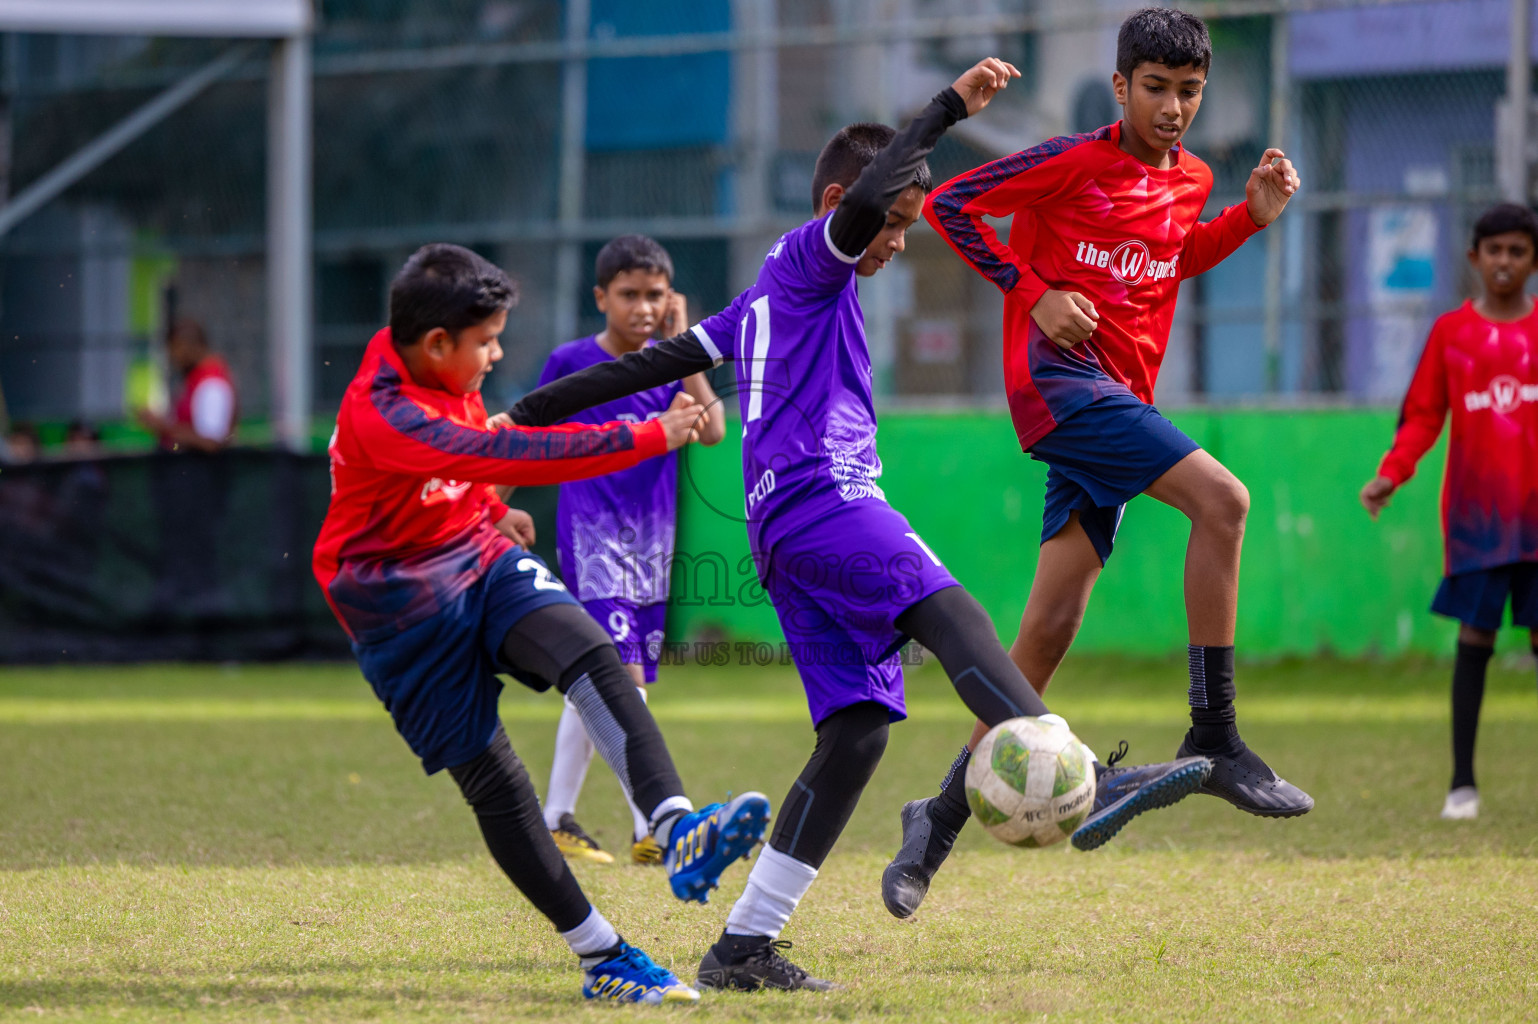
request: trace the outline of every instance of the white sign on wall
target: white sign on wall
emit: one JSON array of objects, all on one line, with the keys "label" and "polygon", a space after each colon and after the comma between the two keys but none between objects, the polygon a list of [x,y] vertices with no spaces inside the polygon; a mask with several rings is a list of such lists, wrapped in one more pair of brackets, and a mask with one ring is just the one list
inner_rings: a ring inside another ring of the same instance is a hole
[{"label": "white sign on wall", "polygon": [[308,33],[314,26],[313,0],[0,0],[0,31],[95,34],[168,35],[216,37],[285,37]]},{"label": "white sign on wall", "polygon": [[1386,400],[1398,398],[1407,387],[1425,342],[1434,290],[1438,235],[1435,209],[1429,205],[1384,204],[1370,210],[1368,242],[1368,293],[1373,319],[1372,377],[1368,391],[1371,398]]}]

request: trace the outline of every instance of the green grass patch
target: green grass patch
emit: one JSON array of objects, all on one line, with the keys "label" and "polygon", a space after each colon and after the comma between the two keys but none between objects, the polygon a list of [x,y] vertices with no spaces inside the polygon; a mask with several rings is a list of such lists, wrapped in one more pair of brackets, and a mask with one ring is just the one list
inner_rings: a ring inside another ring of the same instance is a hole
[{"label": "green grass patch", "polygon": [[[799,962],[847,987],[836,994],[711,994],[697,1009],[617,1012],[707,1020],[1259,1021],[1429,1019],[1526,1020],[1538,1004],[1538,832],[1529,816],[1538,787],[1536,675],[1525,660],[1493,666],[1479,748],[1483,818],[1458,824],[1436,818],[1449,774],[1446,663],[1358,664],[1323,660],[1242,669],[1240,718],[1251,744],[1319,801],[1315,812],[1297,821],[1263,821],[1201,796],[1137,821],[1101,852],[1008,850],[972,826],[913,921],[892,920],[879,903],[879,872],[896,845],[901,802],[932,791],[969,725],[941,674],[928,665],[909,682],[913,719],[894,728],[886,757],[840,844],[786,934]],[[451,780],[423,775],[352,666],[155,666],[0,670],[0,1020],[612,1020],[613,1009],[584,1005],[565,946],[497,873]],[[800,687],[786,668],[666,669],[652,701],[690,793],[701,801],[756,787],[779,803],[813,742]],[[1066,667],[1048,699],[1099,750],[1128,739],[1134,762],[1171,756],[1184,728],[1184,674],[1180,664],[1079,658]],[[627,936],[687,977],[719,929],[746,873],[735,868],[708,907],[678,904],[655,869],[578,866],[584,887]],[[502,701],[510,736],[543,791],[559,701],[511,686]],[[595,764],[579,816],[607,848],[624,853],[630,822],[612,775]]]}]

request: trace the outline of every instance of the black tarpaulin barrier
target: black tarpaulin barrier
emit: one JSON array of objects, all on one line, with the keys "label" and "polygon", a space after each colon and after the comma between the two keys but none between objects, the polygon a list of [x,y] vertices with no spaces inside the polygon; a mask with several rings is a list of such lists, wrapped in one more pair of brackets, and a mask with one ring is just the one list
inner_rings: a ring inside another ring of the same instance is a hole
[{"label": "black tarpaulin barrier", "polygon": [[350,649],[310,572],[311,551],[328,501],[329,481],[325,457],[235,448],[214,455],[165,453],[0,467],[0,662],[182,660],[238,660],[346,656]]}]

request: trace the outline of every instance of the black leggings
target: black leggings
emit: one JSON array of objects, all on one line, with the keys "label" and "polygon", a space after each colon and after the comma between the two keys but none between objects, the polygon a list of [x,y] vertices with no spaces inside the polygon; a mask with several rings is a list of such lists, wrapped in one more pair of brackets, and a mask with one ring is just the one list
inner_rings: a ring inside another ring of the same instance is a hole
[{"label": "black leggings", "polygon": [[[682,786],[658,730],[607,634],[580,606],[562,604],[545,607],[524,617],[509,630],[501,649],[504,665],[520,680],[538,690],[554,687],[571,697],[596,743],[638,806],[649,814],[667,797],[682,795]],[[540,804],[526,771],[500,724],[487,750],[468,762],[448,769],[476,815],[491,855],[517,888],[562,932],[576,928],[586,919],[592,908],[547,830]]]},{"label": "black leggings", "polygon": [[1047,707],[999,643],[993,624],[979,603],[959,585],[935,592],[903,612],[895,621],[898,628],[935,654],[962,700],[977,717],[990,727],[1010,718],[1048,714]]},{"label": "black leggings", "polygon": [[873,702],[862,702],[836,711],[817,725],[815,749],[809,761],[791,788],[776,819],[769,846],[813,868],[820,867],[846,825],[864,789],[877,767],[888,740],[889,709]]},{"label": "black leggings", "polygon": [[552,684],[572,701],[599,753],[614,771],[630,799],[650,819],[659,804],[668,797],[683,796],[683,787],[659,730],[607,633],[581,606],[566,603],[544,607],[522,618],[508,631],[501,648],[502,659],[514,676],[537,690],[548,689]]},{"label": "black leggings", "polygon": [[573,930],[587,918],[592,908],[545,826],[541,807],[523,764],[512,749],[505,732],[499,727],[488,749],[470,762],[448,769],[477,816],[484,838],[494,859],[521,893],[562,932]]}]

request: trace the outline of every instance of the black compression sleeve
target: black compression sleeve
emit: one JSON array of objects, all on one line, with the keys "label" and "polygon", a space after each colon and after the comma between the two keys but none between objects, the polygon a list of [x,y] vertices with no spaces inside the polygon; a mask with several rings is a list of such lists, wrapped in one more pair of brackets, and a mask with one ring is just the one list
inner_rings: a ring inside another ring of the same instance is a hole
[{"label": "black compression sleeve", "polygon": [[540,804],[523,764],[514,752],[500,723],[487,750],[470,762],[448,769],[475,813],[491,855],[513,883],[560,932],[578,928],[593,909],[546,829]]},{"label": "black compression sleeve", "polygon": [[814,868],[820,868],[843,830],[883,754],[888,740],[889,710],[874,702],[862,702],[837,710],[817,725],[815,750],[784,801],[768,844],[772,848]]},{"label": "black compression sleeve", "polygon": [[695,335],[689,331],[612,360],[606,361],[558,379],[531,392],[507,412],[516,425],[537,427],[550,426],[586,409],[647,389],[679,380],[712,367],[716,362]]},{"label": "black compression sleeve", "polygon": [[937,591],[904,611],[896,620],[897,628],[935,654],[967,708],[989,727],[1016,716],[1043,716],[1049,710],[1003,649],[987,613],[973,597],[958,585]]},{"label": "black compression sleeve", "polygon": [[903,190],[913,184],[916,172],[946,129],[967,116],[966,104],[953,88],[947,87],[882,149],[850,188],[836,209],[829,227],[829,236],[840,252],[849,257],[859,256],[882,229],[889,209]]}]

